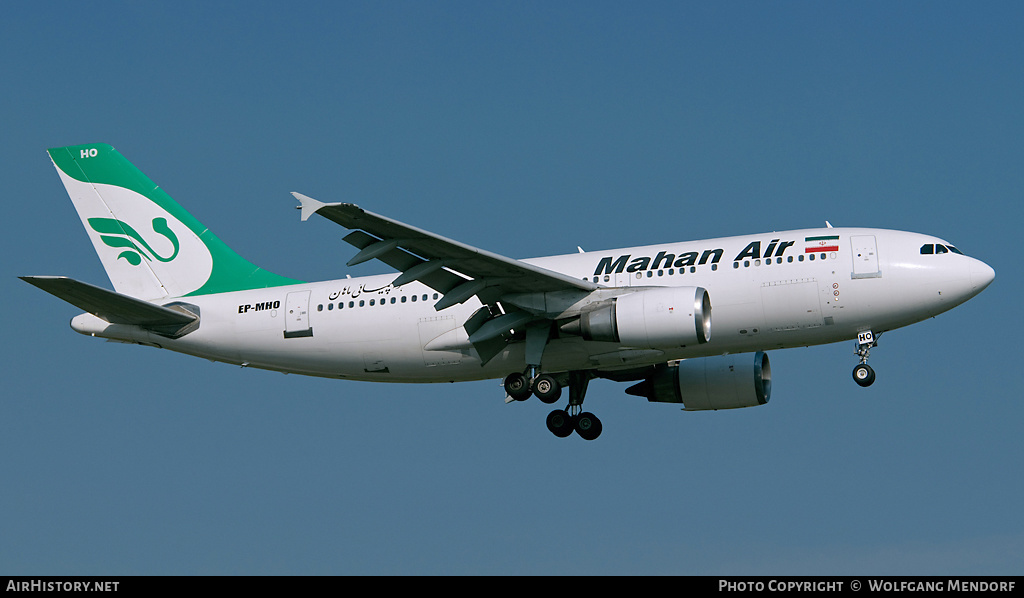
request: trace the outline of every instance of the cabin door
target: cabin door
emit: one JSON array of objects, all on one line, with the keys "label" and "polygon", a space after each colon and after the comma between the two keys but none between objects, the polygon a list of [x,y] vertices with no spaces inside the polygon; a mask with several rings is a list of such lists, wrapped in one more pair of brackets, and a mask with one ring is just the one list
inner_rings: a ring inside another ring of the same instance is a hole
[{"label": "cabin door", "polygon": [[851,237],[853,265],[852,278],[877,278],[881,277],[876,244],[876,237],[873,235],[855,235]]},{"label": "cabin door", "polygon": [[310,337],[314,335],[309,320],[309,303],[311,291],[307,290],[288,293],[286,297],[285,314],[285,324],[284,337],[289,338]]}]

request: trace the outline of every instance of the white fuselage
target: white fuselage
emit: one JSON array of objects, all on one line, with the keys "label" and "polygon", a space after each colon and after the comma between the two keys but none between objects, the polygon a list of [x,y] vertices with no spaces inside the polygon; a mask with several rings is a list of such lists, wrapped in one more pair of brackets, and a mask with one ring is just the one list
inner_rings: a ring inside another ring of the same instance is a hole
[{"label": "white fuselage", "polygon": [[[707,289],[713,310],[711,341],[675,349],[641,349],[565,335],[550,341],[543,352],[544,371],[629,368],[676,359],[831,343],[851,339],[864,329],[879,332],[905,326],[946,311],[979,293],[992,280],[993,270],[979,260],[951,251],[925,254],[920,249],[928,244],[949,247],[945,241],[921,234],[876,229],[830,228],[781,232],[573,254],[524,260],[529,263],[607,287],[695,286]],[[462,326],[481,305],[476,299],[436,312],[437,292],[417,282],[394,288],[395,273],[227,293],[185,297],[178,300],[200,308],[200,328],[175,341],[132,326],[112,325],[86,313],[72,320],[74,329],[83,333],[158,346],[219,361],[293,373],[351,379],[394,382],[442,382],[496,378],[525,368],[524,343],[511,343],[483,367]]]}]

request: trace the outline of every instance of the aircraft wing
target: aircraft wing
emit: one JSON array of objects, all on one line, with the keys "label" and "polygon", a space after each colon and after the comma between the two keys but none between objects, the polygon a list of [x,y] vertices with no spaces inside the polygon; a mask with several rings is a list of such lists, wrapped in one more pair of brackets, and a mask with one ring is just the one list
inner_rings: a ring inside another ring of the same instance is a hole
[{"label": "aircraft wing", "polygon": [[400,286],[416,279],[444,295],[434,306],[438,311],[460,303],[476,295],[486,304],[499,300],[502,295],[513,293],[539,293],[555,291],[576,291],[589,292],[598,288],[596,284],[476,248],[362,209],[350,203],[323,203],[299,193],[292,193],[300,202],[301,218],[305,220],[315,213],[354,231],[343,239],[360,250],[349,262],[350,266],[376,258],[400,271],[393,284]]}]

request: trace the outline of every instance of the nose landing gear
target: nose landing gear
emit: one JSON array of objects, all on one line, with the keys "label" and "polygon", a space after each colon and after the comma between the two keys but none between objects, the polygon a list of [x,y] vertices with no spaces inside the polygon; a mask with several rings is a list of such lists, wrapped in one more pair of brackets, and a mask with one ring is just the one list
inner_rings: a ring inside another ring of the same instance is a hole
[{"label": "nose landing gear", "polygon": [[863,387],[871,386],[875,379],[875,373],[872,367],[863,362],[855,367],[852,374],[854,379],[857,384]]},{"label": "nose landing gear", "polygon": [[860,363],[853,370],[852,375],[855,382],[862,387],[869,387],[875,380],[875,372],[867,363],[871,348],[877,345],[877,339],[880,335],[875,335],[870,331],[865,331],[858,334],[856,349],[856,353],[860,359]]}]

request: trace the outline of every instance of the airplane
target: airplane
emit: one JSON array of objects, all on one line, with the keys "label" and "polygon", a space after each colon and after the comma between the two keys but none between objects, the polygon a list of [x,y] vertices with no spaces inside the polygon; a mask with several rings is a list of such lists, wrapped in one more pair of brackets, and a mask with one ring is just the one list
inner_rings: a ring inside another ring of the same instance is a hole
[{"label": "airplane", "polygon": [[461,243],[346,203],[325,203],[296,192],[302,222],[317,214],[351,231],[343,239],[357,250],[347,266],[378,259],[398,273],[308,283],[267,272],[239,256],[110,145],[90,144],[49,149],[49,154],[113,286],[113,291],[62,276],[25,276],[21,279],[85,311],[71,320],[72,329],[84,335],[156,347],[246,367],[340,379],[403,383],[429,383],[502,379],[506,403],[535,397],[547,404],[557,403],[567,387],[567,405],[550,411],[545,424],[556,437],[598,438],[604,428],[599,418],[582,408],[589,382],[596,378],[635,383],[624,392],[653,402],[678,404],[687,411],[741,408],[766,404],[771,396],[771,369],[767,350],[853,341],[858,359],[852,378],[862,387],[876,381],[868,359],[881,334],[938,315],[974,297],[994,281],[995,270],[941,239],[924,234],[868,228],[821,228],[775,232],[517,260]]}]

